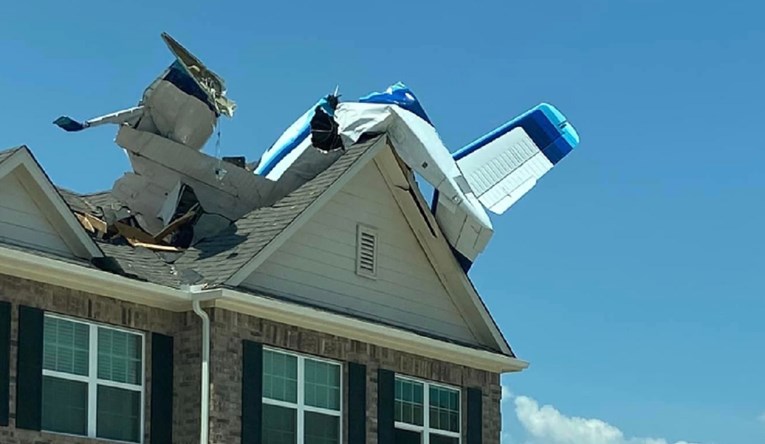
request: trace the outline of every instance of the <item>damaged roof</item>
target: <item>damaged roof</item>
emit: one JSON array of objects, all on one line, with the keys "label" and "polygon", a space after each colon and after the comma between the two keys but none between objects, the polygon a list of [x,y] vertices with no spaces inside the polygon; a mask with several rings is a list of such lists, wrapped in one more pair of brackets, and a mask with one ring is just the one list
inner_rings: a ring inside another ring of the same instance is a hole
[{"label": "damaged roof", "polygon": [[[201,284],[209,287],[221,285],[257,255],[353,166],[359,161],[364,153],[385,136],[379,136],[349,147],[327,168],[312,179],[271,205],[258,208],[243,216],[212,237],[204,239],[185,250],[171,251],[155,251],[149,248],[131,245],[124,237],[116,236],[109,240],[102,238],[97,231],[90,233],[106,257],[94,261],[94,265],[104,270],[155,284],[177,288],[185,284],[192,285]],[[119,208],[124,206],[108,192],[81,194],[59,188],[60,193],[75,214],[84,213],[94,216],[102,216],[105,208]]]},{"label": "damaged roof", "polygon": [[213,285],[222,284],[255,256],[324,193],[347,171],[360,159],[363,154],[384,136],[379,136],[370,140],[352,146],[329,167],[314,178],[272,205],[256,209],[235,222],[230,230],[225,231],[219,235],[202,241],[182,255],[176,263],[178,267],[192,269],[201,275],[205,282]]}]

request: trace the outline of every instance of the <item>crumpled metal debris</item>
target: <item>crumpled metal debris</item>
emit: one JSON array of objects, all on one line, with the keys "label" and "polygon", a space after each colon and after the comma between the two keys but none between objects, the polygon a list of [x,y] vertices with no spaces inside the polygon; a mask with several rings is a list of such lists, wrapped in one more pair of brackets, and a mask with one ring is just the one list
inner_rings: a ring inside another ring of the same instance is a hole
[{"label": "crumpled metal debris", "polygon": [[177,57],[180,67],[185,70],[187,74],[195,79],[195,84],[199,86],[206,96],[206,101],[217,113],[232,117],[237,105],[226,96],[225,84],[222,78],[209,69],[197,58],[187,50],[167,33],[162,33],[162,37],[170,50]]},{"label": "crumpled metal debris", "polygon": [[[184,248],[201,239],[200,235],[209,236],[224,228],[265,200],[265,195],[272,186],[269,182],[250,173],[245,167],[244,159],[222,166],[222,161],[200,152],[213,133],[221,115],[232,117],[236,104],[227,97],[224,81],[173,38],[164,32],[161,37],[176,59],[146,88],[137,106],[82,122],[63,116],[53,122],[66,131],[78,131],[105,124],[115,124],[119,126],[116,142],[127,154],[133,169],[115,182],[111,194],[127,206],[123,209],[108,209],[104,215],[104,223],[113,228],[128,215],[116,211],[129,211],[132,225],[149,234],[173,231],[171,243]],[[178,224],[179,211],[185,215],[174,194],[182,185],[184,190],[193,190],[193,199],[199,207],[194,217],[188,216],[188,223]],[[197,233],[190,230],[188,225],[205,218],[204,230]]]}]

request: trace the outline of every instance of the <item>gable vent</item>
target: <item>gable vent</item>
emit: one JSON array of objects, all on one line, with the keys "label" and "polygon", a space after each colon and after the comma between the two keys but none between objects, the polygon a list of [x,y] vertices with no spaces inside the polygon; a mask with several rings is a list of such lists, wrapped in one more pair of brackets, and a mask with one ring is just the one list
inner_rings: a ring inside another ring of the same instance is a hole
[{"label": "gable vent", "polygon": [[372,278],[376,278],[377,262],[377,247],[378,237],[375,230],[369,227],[358,225],[357,230],[357,246],[356,269],[356,273],[361,276]]}]

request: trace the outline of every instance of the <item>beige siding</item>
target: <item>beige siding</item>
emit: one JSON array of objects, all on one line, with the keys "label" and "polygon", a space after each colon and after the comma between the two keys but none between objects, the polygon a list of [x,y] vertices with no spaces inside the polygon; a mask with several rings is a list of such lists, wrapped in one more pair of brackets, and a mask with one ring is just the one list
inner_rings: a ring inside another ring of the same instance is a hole
[{"label": "beige siding", "polygon": [[23,245],[67,256],[72,256],[71,251],[34,201],[18,178],[12,173],[0,179],[0,240]]},{"label": "beige siding", "polygon": [[[294,235],[274,253],[244,282],[242,286],[412,329],[473,344],[477,342],[444,288],[387,187],[377,167],[372,163],[357,175]],[[359,223],[375,228],[378,236],[377,279],[372,279],[356,275],[356,230]]]}]

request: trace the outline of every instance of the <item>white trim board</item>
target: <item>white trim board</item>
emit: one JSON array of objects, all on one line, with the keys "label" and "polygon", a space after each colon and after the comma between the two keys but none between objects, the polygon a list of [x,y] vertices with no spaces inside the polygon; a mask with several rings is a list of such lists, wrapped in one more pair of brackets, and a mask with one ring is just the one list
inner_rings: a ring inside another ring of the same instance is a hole
[{"label": "white trim board", "polygon": [[528,367],[528,363],[508,355],[479,349],[428,337],[409,331],[297,304],[229,289],[217,289],[200,292],[197,297],[209,300],[208,305],[303,328],[376,345],[411,354],[498,373],[522,371]]},{"label": "white trim board", "polygon": [[217,289],[192,292],[134,280],[107,272],[11,249],[0,246],[0,273],[103,296],[177,312],[191,311],[192,299],[207,300],[207,305],[316,331],[339,336],[425,357],[442,360],[478,369],[501,373],[521,371],[528,367],[528,363],[508,355],[469,347],[423,336],[412,332],[351,317],[274,299],[228,289]]}]

